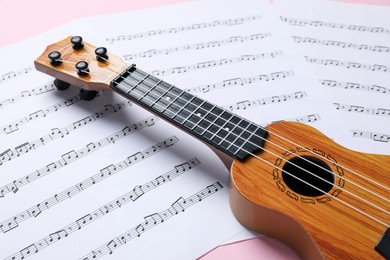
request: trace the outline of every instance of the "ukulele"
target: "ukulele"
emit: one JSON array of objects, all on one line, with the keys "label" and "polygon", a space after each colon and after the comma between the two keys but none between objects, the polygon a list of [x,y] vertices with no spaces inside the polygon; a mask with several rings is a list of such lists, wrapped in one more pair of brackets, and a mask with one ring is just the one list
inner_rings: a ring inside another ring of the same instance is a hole
[{"label": "ukulele", "polygon": [[99,90],[112,90],[188,133],[209,146],[231,171],[230,204],[233,213],[240,223],[248,228],[280,240],[289,245],[304,259],[390,259],[390,156],[361,153],[349,150],[337,144],[312,127],[298,122],[276,122],[264,128],[237,115],[180,89],[139,69],[134,65],[129,66],[120,58],[110,53],[103,47],[97,48],[83,41],[80,36],[73,36],[48,46],[42,55],[35,60],[35,66],[37,70],[55,77],[55,85],[62,90],[68,88],[70,84],[81,88],[80,95],[82,99],[91,100]]}]

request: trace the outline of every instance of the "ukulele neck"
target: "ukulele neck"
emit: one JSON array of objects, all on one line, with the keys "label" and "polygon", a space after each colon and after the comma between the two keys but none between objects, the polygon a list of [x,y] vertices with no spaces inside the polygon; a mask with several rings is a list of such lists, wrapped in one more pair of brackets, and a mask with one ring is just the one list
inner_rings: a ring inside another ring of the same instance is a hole
[{"label": "ukulele neck", "polygon": [[233,158],[238,159],[242,161],[249,156],[261,150],[267,133],[263,128],[241,117],[165,82],[139,69],[132,65],[113,80],[110,85],[113,90],[137,104],[194,136],[198,139],[209,144]]}]

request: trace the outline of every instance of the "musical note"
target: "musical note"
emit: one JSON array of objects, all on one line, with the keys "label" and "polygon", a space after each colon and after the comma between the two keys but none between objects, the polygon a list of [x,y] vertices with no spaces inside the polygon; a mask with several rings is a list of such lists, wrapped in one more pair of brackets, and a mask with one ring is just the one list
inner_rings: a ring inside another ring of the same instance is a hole
[{"label": "musical note", "polygon": [[320,45],[336,47],[358,50],[377,52],[390,52],[390,47],[386,46],[370,45],[361,44],[357,44],[349,42],[336,41],[330,40],[320,39],[309,37],[305,37],[295,36],[293,35],[292,37],[296,43],[307,43]]},{"label": "musical note", "polygon": [[271,37],[271,33],[267,32],[265,33],[260,33],[242,36],[241,35],[233,36],[228,38],[215,41],[205,42],[200,43],[190,44],[160,49],[155,49],[137,53],[129,54],[122,55],[123,58],[128,61],[139,58],[149,58],[158,55],[167,55],[173,53],[188,51],[195,50],[199,50],[207,48],[214,48],[236,43],[240,41],[240,43],[249,41],[258,40],[266,38]]},{"label": "musical note", "polygon": [[368,139],[370,139],[377,142],[388,143],[390,143],[390,134],[387,134],[374,132],[359,130],[351,130],[353,137],[363,138]]},{"label": "musical note", "polygon": [[373,108],[346,104],[334,103],[335,106],[337,110],[359,113],[375,115],[382,116],[390,117],[390,109],[382,108]]},{"label": "musical note", "polygon": [[225,105],[223,107],[230,110],[231,111],[247,109],[247,108],[259,106],[266,105],[294,100],[299,99],[301,99],[308,96],[307,95],[306,93],[302,91],[298,92],[296,92],[288,94],[276,96],[269,97],[260,99],[248,100],[237,102],[233,104]]},{"label": "musical note", "polygon": [[26,67],[15,71],[11,71],[1,75],[0,78],[0,84],[13,79],[17,77],[25,75],[29,73],[34,70],[36,69],[32,67]]},{"label": "musical note", "polygon": [[[141,187],[149,186],[151,188],[141,192],[148,192],[157,187],[155,186],[150,186],[153,181],[134,187],[133,190],[127,193],[90,213],[79,218],[75,221],[56,232],[50,234],[41,240],[46,242],[44,247],[42,246],[39,250],[35,246],[36,250],[32,251],[30,249],[30,253],[37,253],[45,247],[53,244],[63,238],[67,237],[71,234],[79,230],[101,217],[115,210],[120,208],[125,204],[133,200],[131,199],[131,195],[136,194],[142,189]],[[156,213],[145,217],[145,222],[138,225],[134,230],[139,237],[143,232],[152,227],[165,221],[160,214]],[[107,244],[107,248],[112,248],[111,252],[117,245],[115,241],[128,241],[122,236],[113,240],[112,240]],[[208,193],[211,194],[222,188],[222,186],[218,186],[214,184],[207,187]],[[187,162],[188,163],[196,164],[197,162],[201,163],[195,157]],[[174,169],[169,172],[162,175],[165,176],[177,171]],[[186,171],[183,172],[174,176],[177,177]],[[216,188],[215,189],[209,188],[212,186],[216,186]],[[183,205],[183,207],[188,207],[192,205]],[[0,224],[4,226],[7,221]],[[185,171],[191,170],[188,167]],[[18,253],[12,256],[17,257]],[[32,245],[40,243],[38,242]]]},{"label": "musical note", "polygon": [[3,100],[0,103],[0,108],[4,108],[9,105],[14,104],[15,104],[19,101],[23,100],[29,97],[32,97],[32,94],[36,95],[40,95],[48,92],[54,90],[54,85],[52,84],[46,84],[44,86],[28,90],[22,91],[18,94],[16,95]]},{"label": "musical note", "polygon": [[352,62],[347,61],[343,61],[328,59],[317,58],[313,57],[305,56],[307,62],[312,63],[318,64],[326,66],[328,65],[341,67],[349,69],[361,69],[373,71],[378,72],[390,72],[390,67],[384,65],[376,64],[367,64]]},{"label": "musical note", "polygon": [[322,27],[326,27],[334,29],[341,29],[353,31],[366,32],[377,33],[390,34],[390,30],[380,27],[372,27],[357,25],[340,24],[336,23],[326,22],[320,21],[316,21],[305,19],[299,19],[291,18],[283,16],[280,16],[280,20],[294,26],[303,26]]},{"label": "musical note", "polygon": [[74,104],[81,100],[79,96],[76,96],[71,99],[73,103],[69,104],[68,105],[69,99],[61,102],[49,107],[42,109],[30,114],[27,116],[23,118],[17,120],[13,122],[0,127],[4,131],[0,132],[0,134],[9,134],[18,130],[19,130],[19,127],[37,119],[45,117],[49,114],[56,112],[66,106],[62,106],[66,104],[67,104],[67,106]]},{"label": "musical note", "polygon": [[286,71],[282,71],[274,72],[267,74],[262,74],[245,77],[236,78],[228,79],[218,82],[207,84],[209,85],[205,85],[184,89],[184,90],[191,93],[205,93],[221,89],[232,87],[237,87],[254,84],[254,83],[266,81],[266,82],[271,81],[278,80],[294,76],[294,72],[290,70]]},{"label": "musical note", "polygon": [[[139,160],[128,163],[128,158],[114,165],[110,165],[104,168],[98,173],[63,191],[57,194],[16,215],[0,223],[0,227],[3,232],[4,233],[17,227],[19,223],[24,221],[32,217],[38,217],[43,211],[47,210],[61,202],[72,197],[81,192],[122,170],[132,165],[158,153],[173,145],[179,140],[175,137],[171,137],[139,153],[143,154],[147,151],[149,151],[153,148],[153,152],[149,152],[148,155],[137,159]],[[175,174],[171,171],[166,174],[160,176],[157,178],[168,178],[167,175],[172,175],[174,178],[194,167],[200,164],[199,159],[194,158],[189,161],[181,165],[187,164],[188,166],[180,172]],[[144,185],[154,184],[155,179],[150,182]],[[165,143],[170,140],[171,143],[168,147]],[[17,216],[23,216],[22,219]],[[14,222],[18,219],[18,223]],[[120,205],[116,202],[118,206]]]},{"label": "musical note", "polygon": [[202,69],[230,64],[246,62],[270,58],[275,58],[284,54],[279,50],[275,51],[257,54],[243,55],[238,57],[209,61],[201,62],[191,65],[179,67],[170,68],[170,69],[152,71],[151,74],[156,76],[174,74],[178,74],[176,73],[182,74],[191,71]]},{"label": "musical note", "polygon": [[136,39],[155,36],[156,35],[172,34],[176,34],[182,32],[203,29],[219,26],[232,26],[241,24],[254,21],[260,20],[262,16],[256,15],[252,16],[249,16],[238,19],[216,20],[215,21],[198,24],[187,25],[171,28],[162,29],[155,31],[155,30],[144,32],[134,34],[124,35],[119,35],[114,37],[106,38],[106,41],[111,44],[122,41],[130,41]]},{"label": "musical note", "polygon": [[321,84],[326,86],[335,87],[346,89],[360,90],[365,91],[378,93],[383,94],[390,94],[390,88],[382,86],[376,85],[365,84],[361,83],[351,82],[340,81],[324,79],[320,79]]},{"label": "musical note", "polygon": [[76,219],[77,226],[78,224],[78,229],[80,229],[84,226],[86,225],[93,219],[91,215],[89,214],[86,215],[77,220]]},{"label": "musical note", "polygon": [[[11,183],[5,186],[12,188],[8,188],[8,192],[12,190],[18,191],[21,186],[23,186],[51,173],[60,168],[64,167],[69,164],[92,153],[97,150],[107,145],[112,144],[121,139],[127,136],[121,130],[108,137],[101,139],[100,141],[94,142],[95,148],[92,150],[90,149],[91,143],[88,144],[83,148],[77,151],[73,150],[66,153],[61,156],[61,159],[46,166],[17,180],[19,186],[15,188],[15,184]],[[132,130],[132,132],[135,132],[149,126],[144,122],[156,117],[153,116],[148,119],[145,119],[135,124],[129,126]],[[0,154],[0,156],[4,156],[5,160],[9,158],[10,160],[13,156],[11,149],[4,154]],[[0,188],[0,190],[3,189],[5,194],[8,193],[4,190],[4,186]],[[153,125],[150,126],[151,128]]]},{"label": "musical note", "polygon": [[[114,238],[107,243],[101,247],[92,251],[88,254],[82,257],[81,259],[92,259],[99,258],[107,254],[112,254],[114,250],[123,245],[125,245],[131,240],[135,238],[139,238],[143,234],[152,228],[163,223],[167,220],[183,212],[187,209],[196,204],[201,202],[208,197],[214,194],[224,187],[218,182],[216,182],[185,199],[181,197],[173,203],[172,203],[170,207],[161,212],[152,214],[144,217],[144,222],[138,224],[133,228],[129,230]],[[95,252],[101,252],[98,256]]]}]

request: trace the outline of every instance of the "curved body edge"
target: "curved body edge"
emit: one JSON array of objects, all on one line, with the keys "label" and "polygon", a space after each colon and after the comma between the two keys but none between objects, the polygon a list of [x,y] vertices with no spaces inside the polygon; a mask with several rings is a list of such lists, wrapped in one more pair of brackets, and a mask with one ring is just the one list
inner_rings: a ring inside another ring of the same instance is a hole
[{"label": "curved body edge", "polygon": [[[263,151],[243,162],[234,161],[231,170],[230,205],[235,216],[241,224],[250,229],[275,238],[289,245],[304,259],[384,259],[375,249],[390,222],[390,217],[388,213],[390,209],[389,194],[390,181],[388,177],[390,173],[390,156],[368,154],[352,151],[337,144],[312,127],[300,123],[290,122],[278,122],[267,127],[269,134]],[[316,196],[302,195],[285,182],[283,168],[292,159],[303,157],[322,161],[333,174],[333,185],[329,191]],[[366,215],[373,216],[374,220]]]}]

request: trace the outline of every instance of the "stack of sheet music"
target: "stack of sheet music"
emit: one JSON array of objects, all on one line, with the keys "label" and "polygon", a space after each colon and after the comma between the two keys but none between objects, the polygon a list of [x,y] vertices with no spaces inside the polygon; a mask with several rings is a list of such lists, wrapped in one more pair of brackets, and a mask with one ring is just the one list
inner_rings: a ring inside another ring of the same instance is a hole
[{"label": "stack of sheet music", "polygon": [[128,62],[172,84],[264,126],[276,121],[289,120],[305,123],[317,128],[339,143],[350,148],[371,153],[390,153],[390,27],[388,20],[390,9],[322,1],[274,1],[274,5],[259,0],[223,1],[205,0],[141,11],[76,20],[60,28],[17,44],[0,49],[2,60],[7,61],[0,64],[0,173],[0,259],[23,259],[29,256],[33,259],[93,259],[105,256],[109,259],[195,259],[221,244],[256,235],[244,229],[234,218],[229,209],[229,172],[206,146],[119,96],[108,92],[101,93],[92,101],[81,100],[75,87],[61,92],[54,87],[52,78],[35,70],[33,62],[48,45],[72,35],[79,35],[94,45],[105,46]]}]

